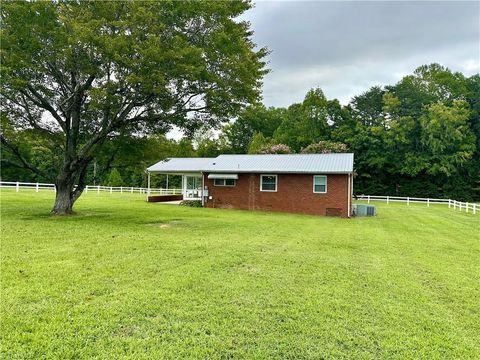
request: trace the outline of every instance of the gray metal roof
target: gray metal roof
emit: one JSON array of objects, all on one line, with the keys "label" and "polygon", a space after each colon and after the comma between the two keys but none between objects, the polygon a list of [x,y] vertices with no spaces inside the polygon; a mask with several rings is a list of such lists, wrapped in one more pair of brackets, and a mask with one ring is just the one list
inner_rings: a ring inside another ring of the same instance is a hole
[{"label": "gray metal roof", "polygon": [[216,158],[173,158],[162,161],[148,168],[147,171],[152,172],[210,172],[215,173],[219,172],[230,173],[349,173],[353,172],[353,165],[354,153],[336,153],[334,154],[282,154],[248,155],[221,155]]},{"label": "gray metal roof", "polygon": [[216,158],[167,158],[147,168],[147,172],[170,173],[195,172],[201,172],[203,168],[213,161]]}]

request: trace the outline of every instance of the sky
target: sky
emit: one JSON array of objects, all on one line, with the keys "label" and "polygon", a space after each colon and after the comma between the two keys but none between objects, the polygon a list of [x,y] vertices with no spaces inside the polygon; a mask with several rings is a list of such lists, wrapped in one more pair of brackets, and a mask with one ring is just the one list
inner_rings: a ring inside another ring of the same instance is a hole
[{"label": "sky", "polygon": [[314,87],[321,87],[328,99],[336,98],[346,105],[353,95],[360,94],[375,85],[394,84],[404,76],[411,73],[420,65],[436,62],[469,76],[480,71],[480,2],[412,1],[408,2],[374,1],[336,2],[314,1],[257,1],[254,8],[242,15],[242,19],[249,21],[254,32],[253,41],[260,47],[267,47],[271,52],[267,59],[271,72],[264,78],[263,101],[265,105],[286,107],[295,102],[301,102],[308,90]]}]

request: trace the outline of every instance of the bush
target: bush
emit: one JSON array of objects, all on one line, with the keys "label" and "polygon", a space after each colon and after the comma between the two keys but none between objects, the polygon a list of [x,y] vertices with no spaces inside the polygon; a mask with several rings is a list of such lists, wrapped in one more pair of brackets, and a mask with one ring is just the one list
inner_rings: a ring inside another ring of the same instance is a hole
[{"label": "bush", "polygon": [[273,144],[271,145],[266,145],[260,148],[259,152],[257,153],[262,154],[291,154],[292,152],[291,148],[287,145],[283,144]]},{"label": "bush", "polygon": [[326,141],[319,141],[321,142],[310,144],[306,148],[302,149],[301,153],[306,154],[315,154],[338,153],[344,153],[348,151],[346,144],[338,142]]},{"label": "bush", "polygon": [[195,207],[197,208],[202,207],[202,203],[201,200],[184,200],[180,202],[180,205],[183,206],[191,207]]}]

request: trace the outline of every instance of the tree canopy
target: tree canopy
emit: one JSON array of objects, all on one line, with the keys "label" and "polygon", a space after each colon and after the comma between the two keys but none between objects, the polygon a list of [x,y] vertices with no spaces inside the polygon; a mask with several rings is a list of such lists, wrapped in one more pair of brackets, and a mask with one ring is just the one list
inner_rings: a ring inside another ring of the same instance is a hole
[{"label": "tree canopy", "polygon": [[165,133],[174,125],[191,135],[200,126],[215,126],[233,116],[246,106],[258,99],[261,86],[261,80],[266,71],[263,59],[267,52],[264,48],[255,51],[248,22],[235,20],[252,5],[247,1],[217,2],[206,1],[114,2],[61,1],[55,2],[7,2],[2,4],[1,44],[2,104],[2,145],[11,155],[6,158],[14,166],[26,168],[40,176],[50,178],[52,173],[28,161],[30,156],[22,151],[23,136],[42,139],[42,143],[51,148],[57,174],[51,179],[57,186],[57,196],[53,212],[59,214],[69,213],[85,186],[89,166],[110,140],[126,135],[140,135],[150,133]]}]

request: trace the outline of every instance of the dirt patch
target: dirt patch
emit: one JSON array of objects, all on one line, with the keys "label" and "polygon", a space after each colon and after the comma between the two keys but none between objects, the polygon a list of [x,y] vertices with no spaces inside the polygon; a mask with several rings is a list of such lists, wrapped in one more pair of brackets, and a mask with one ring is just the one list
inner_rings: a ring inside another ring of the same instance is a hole
[{"label": "dirt patch", "polygon": [[170,221],[169,223],[165,222],[151,223],[147,225],[162,229],[167,229],[180,226],[182,222],[178,221]]}]

